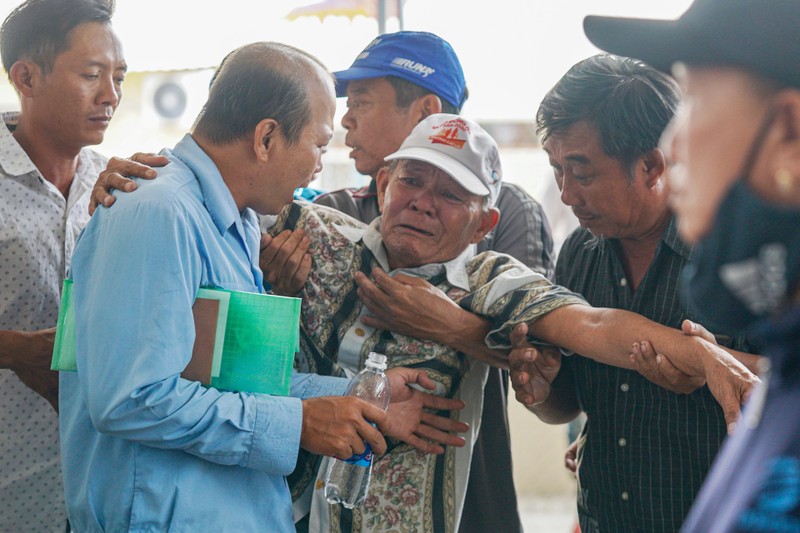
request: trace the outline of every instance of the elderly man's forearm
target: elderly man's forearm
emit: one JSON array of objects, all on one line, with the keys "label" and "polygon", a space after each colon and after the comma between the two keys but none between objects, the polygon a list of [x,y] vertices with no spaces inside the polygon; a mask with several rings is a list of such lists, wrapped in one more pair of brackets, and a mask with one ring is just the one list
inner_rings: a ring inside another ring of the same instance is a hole
[{"label": "elderly man's forearm", "polygon": [[472,357],[497,368],[508,369],[508,351],[491,349],[487,347],[485,340],[491,329],[491,321],[469,312],[463,311],[461,317],[457,322],[457,326],[448,331],[443,333],[440,339],[434,339]]},{"label": "elderly man's forearm", "polygon": [[764,357],[759,355],[739,351],[720,346],[740,362],[749,370],[753,373],[758,375],[763,371],[762,364]]},{"label": "elderly man's forearm", "polygon": [[633,342],[650,341],[657,352],[665,354],[679,370],[691,376],[704,376],[704,359],[710,354],[699,345],[699,339],[685,336],[681,331],[657,323],[635,313],[618,309],[600,308],[578,305],[570,305],[555,310],[531,324],[533,334],[546,341],[565,348],[602,363],[628,369],[635,369],[630,357]]}]

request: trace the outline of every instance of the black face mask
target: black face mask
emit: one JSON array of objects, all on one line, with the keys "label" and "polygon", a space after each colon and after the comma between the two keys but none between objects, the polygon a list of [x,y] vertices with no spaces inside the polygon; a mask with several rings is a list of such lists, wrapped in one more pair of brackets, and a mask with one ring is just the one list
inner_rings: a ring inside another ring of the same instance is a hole
[{"label": "black face mask", "polygon": [[800,275],[800,210],[777,208],[759,199],[741,179],[733,186],[720,206],[712,230],[695,248],[690,262],[682,273],[682,295],[686,304],[697,311],[703,325],[734,335],[758,319],[775,313],[787,299]]},{"label": "black face mask", "polygon": [[755,141],[743,173],[731,188],[719,207],[712,229],[695,247],[691,260],[682,273],[681,296],[690,309],[696,310],[702,323],[712,329],[731,335],[735,335],[759,319],[773,314],[781,308],[791,296],[800,275],[800,209],[776,207],[759,198],[746,183],[754,162],[773,117],[771,112]]}]

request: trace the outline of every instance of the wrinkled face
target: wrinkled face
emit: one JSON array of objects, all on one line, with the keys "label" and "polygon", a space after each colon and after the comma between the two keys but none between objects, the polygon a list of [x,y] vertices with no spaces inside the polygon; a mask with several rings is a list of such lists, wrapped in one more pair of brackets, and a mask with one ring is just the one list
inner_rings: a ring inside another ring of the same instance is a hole
[{"label": "wrinkled face", "polygon": [[405,268],[449,261],[464,251],[469,244],[478,242],[489,232],[497,221],[496,210],[483,210],[484,198],[468,192],[445,172],[428,163],[411,160],[401,160],[393,170],[385,170],[378,176],[378,192],[383,214],[381,230],[391,269]]},{"label": "wrinkled face", "polygon": [[756,87],[751,78],[742,72],[728,68],[707,68],[690,67],[677,69],[675,74],[683,93],[682,106],[662,137],[661,145],[673,164],[669,172],[670,205],[678,217],[680,234],[688,242],[695,242],[709,231],[718,207],[728,190],[743,170],[744,162],[767,112],[769,101]]},{"label": "wrinkled face", "polygon": [[69,35],[69,48],[57,56],[50,72],[42,77],[40,68],[36,67],[30,103],[22,112],[42,127],[37,130],[45,132],[51,142],[75,153],[83,147],[101,143],[110,121],[121,99],[123,83],[127,68],[119,41],[108,24],[96,22],[88,22],[75,27]]},{"label": "wrinkled face", "polygon": [[342,120],[342,125],[347,131],[345,143],[351,148],[350,157],[354,160],[357,171],[361,174],[376,177],[379,170],[385,163],[384,158],[396,151],[418,122],[419,118],[410,109],[399,108],[396,104],[394,88],[384,77],[350,81],[347,86],[347,111]]},{"label": "wrinkled face", "polygon": [[610,157],[604,153],[597,128],[587,122],[578,122],[562,131],[556,132],[549,137],[543,146],[549,157],[561,195],[562,202],[570,207],[582,226],[597,236],[613,238],[623,238],[636,235],[642,231],[651,229],[641,226],[649,222],[642,207],[648,192],[646,182],[635,174],[632,180],[628,170],[616,159]]},{"label": "wrinkled face", "polygon": [[264,214],[276,214],[286,205],[292,202],[295,189],[308,186],[314,175],[322,170],[322,157],[333,134],[333,120],[335,108],[335,95],[332,81],[327,74],[320,72],[318,76],[313,76],[307,84],[309,101],[311,106],[311,117],[297,140],[289,145],[281,131],[274,138],[275,146],[269,160],[269,175],[266,187],[260,188],[264,198],[264,207],[253,207],[258,212]]}]

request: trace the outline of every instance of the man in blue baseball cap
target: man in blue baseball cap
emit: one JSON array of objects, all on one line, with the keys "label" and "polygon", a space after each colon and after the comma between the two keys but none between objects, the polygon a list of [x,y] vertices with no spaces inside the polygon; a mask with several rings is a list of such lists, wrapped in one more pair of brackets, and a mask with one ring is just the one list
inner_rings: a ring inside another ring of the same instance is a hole
[{"label": "man in blue baseball cap", "polygon": [[[347,133],[345,140],[358,172],[373,178],[367,186],[359,189],[343,189],[319,196],[315,202],[333,207],[367,223],[380,215],[375,178],[389,155],[395,152],[416,125],[431,114],[444,112],[458,115],[469,95],[459,58],[448,42],[433,33],[402,31],[378,36],[360,53],[348,69],[334,73],[337,96],[347,98],[347,111],[341,122]],[[506,370],[492,368],[484,392],[482,426],[474,450],[460,532],[502,531],[507,532],[522,531],[513,481],[507,412],[508,379]],[[461,316],[453,314],[448,301],[431,301],[429,291],[419,282],[385,277],[380,286],[388,295],[380,308],[372,309],[376,323],[391,330],[454,345],[463,352],[479,357],[485,345],[482,341],[486,327],[479,318],[466,312]],[[478,252],[492,250],[509,254],[545,276],[551,277],[555,269],[550,228],[540,204],[519,187],[503,181],[496,204],[501,213],[499,224],[478,246]],[[264,272],[272,272],[268,248],[262,254]],[[401,291],[409,296],[405,299],[398,297]],[[277,264],[283,260],[275,254]]]},{"label": "man in blue baseball cap", "polygon": [[377,37],[367,46],[348,69],[336,73],[337,85],[337,96],[346,96],[348,82],[392,76],[408,81],[435,94],[455,109],[461,109],[468,96],[465,79],[459,60],[449,43],[432,33],[404,31]]},{"label": "man in blue baseball cap", "polygon": [[[337,96],[347,98],[347,111],[341,122],[347,133],[345,141],[358,172],[373,177],[366,187],[337,190],[317,197],[315,203],[332,207],[366,223],[381,215],[375,178],[386,162],[385,158],[396,151],[418,123],[434,113],[459,114],[468,94],[464,73],[456,53],[448,42],[433,33],[403,31],[378,36],[360,53],[348,69],[334,73]],[[507,415],[508,375],[505,369],[491,368],[484,392],[482,423],[473,453],[465,503],[459,529],[461,533],[490,531],[521,532],[513,475]],[[383,293],[381,302],[365,302],[373,316],[364,319],[368,325],[415,337],[439,342],[498,367],[507,363],[496,360],[483,341],[489,328],[484,320],[466,311],[454,312],[450,301],[423,281],[402,275],[390,277],[376,270],[373,274],[380,287],[367,278],[359,282],[366,291]],[[554,272],[553,242],[549,225],[541,206],[520,187],[503,181],[495,204],[501,214],[499,224],[477,246],[479,252],[491,250],[509,254],[550,279]],[[261,265],[265,278],[277,293],[294,295],[301,289],[311,268],[311,258],[307,252],[309,241],[301,231],[291,232],[287,230],[272,238],[267,236],[262,240]],[[443,428],[431,428],[432,433]]]},{"label": "man in blue baseball cap", "polygon": [[379,36],[366,46],[347,70],[335,72],[337,97],[347,97],[348,110],[342,120],[342,126],[347,130],[346,143],[351,149],[350,157],[354,160],[357,171],[374,179],[364,189],[343,189],[324,195],[318,201],[367,222],[379,215],[374,178],[385,163],[384,158],[397,149],[416,124],[431,114],[441,112],[458,114],[469,95],[461,65],[450,44],[432,33],[403,31]]}]

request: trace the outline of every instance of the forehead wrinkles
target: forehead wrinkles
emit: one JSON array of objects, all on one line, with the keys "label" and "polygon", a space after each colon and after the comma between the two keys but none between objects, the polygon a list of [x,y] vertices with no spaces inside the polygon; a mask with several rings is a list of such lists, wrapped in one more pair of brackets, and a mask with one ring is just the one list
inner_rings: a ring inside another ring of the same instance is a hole
[{"label": "forehead wrinkles", "polygon": [[401,171],[413,173],[418,175],[435,174],[437,171],[442,172],[441,170],[429,163],[412,159],[400,159],[398,163],[398,170]]},{"label": "forehead wrinkles", "polygon": [[399,161],[397,169],[397,174],[401,176],[405,175],[430,179],[438,184],[445,184],[450,185],[464,192],[464,194],[470,194],[463,187],[446,172],[432,164],[422,161],[410,159],[403,159]]},{"label": "forehead wrinkles", "polygon": [[468,201],[465,205],[469,210],[482,209],[484,198],[469,192],[448,173],[432,164],[422,161],[410,159],[400,159],[392,177],[410,177],[421,178],[429,180],[435,185],[454,189],[464,199]]}]

